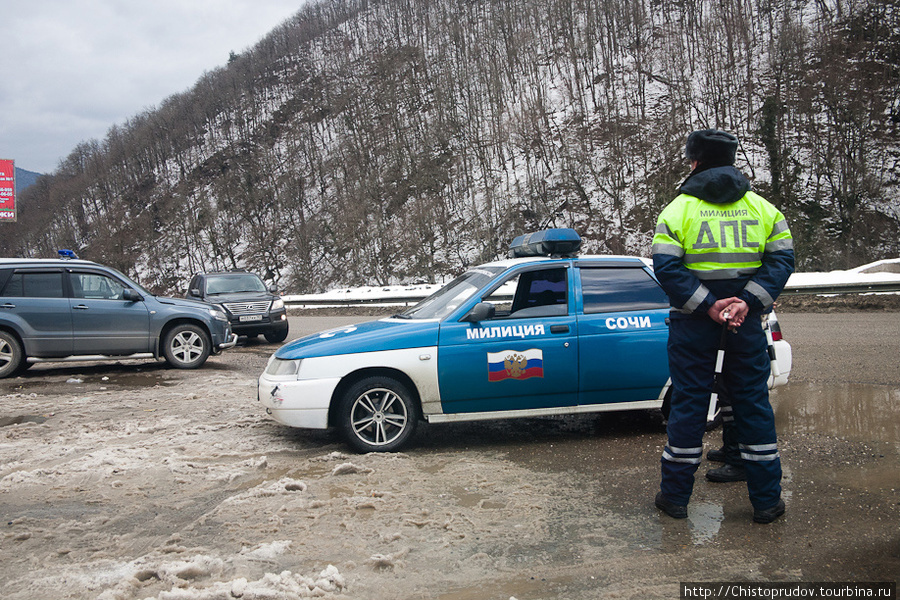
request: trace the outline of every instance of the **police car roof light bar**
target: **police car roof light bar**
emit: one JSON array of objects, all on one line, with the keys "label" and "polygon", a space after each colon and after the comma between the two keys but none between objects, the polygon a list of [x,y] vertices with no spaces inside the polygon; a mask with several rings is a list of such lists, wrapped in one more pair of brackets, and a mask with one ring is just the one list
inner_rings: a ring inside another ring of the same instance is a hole
[{"label": "police car roof light bar", "polygon": [[575,257],[581,245],[581,238],[575,230],[570,228],[555,228],[518,236],[512,241],[509,251],[509,258],[515,258],[541,256]]},{"label": "police car roof light bar", "polygon": [[78,259],[78,257],[74,251],[66,249],[59,249],[58,252],[59,257],[63,259]]}]

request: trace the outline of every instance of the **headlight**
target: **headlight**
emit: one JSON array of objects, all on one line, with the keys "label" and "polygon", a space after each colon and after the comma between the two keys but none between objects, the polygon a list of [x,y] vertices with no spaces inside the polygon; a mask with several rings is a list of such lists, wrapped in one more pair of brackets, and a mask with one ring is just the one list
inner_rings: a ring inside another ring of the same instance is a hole
[{"label": "headlight", "polygon": [[215,319],[221,321],[228,321],[227,315],[223,311],[216,309],[211,308],[207,310],[211,316]]},{"label": "headlight", "polygon": [[297,374],[302,360],[300,359],[289,360],[276,358],[273,356],[270,360],[265,371],[267,375],[278,376],[289,376]]},{"label": "headlight", "polygon": [[279,299],[274,300],[271,307],[271,310],[276,310],[285,308],[284,307],[284,303],[283,299],[279,298]]}]

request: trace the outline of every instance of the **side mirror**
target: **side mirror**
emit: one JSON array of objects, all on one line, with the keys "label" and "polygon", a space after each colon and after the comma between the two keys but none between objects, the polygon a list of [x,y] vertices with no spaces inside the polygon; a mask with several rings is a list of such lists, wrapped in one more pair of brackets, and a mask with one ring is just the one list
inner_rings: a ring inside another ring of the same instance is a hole
[{"label": "side mirror", "polygon": [[125,301],[134,302],[143,301],[144,297],[133,289],[124,289],[122,295],[122,296]]},{"label": "side mirror", "polygon": [[493,319],[496,311],[494,304],[484,302],[480,302],[473,307],[461,320],[463,322],[470,322],[475,323]]},{"label": "side mirror", "polygon": [[273,284],[268,287],[268,291],[273,294],[277,295],[278,291],[277,285]]},{"label": "side mirror", "polygon": [[188,293],[191,296],[196,297],[200,297],[201,295],[200,290],[197,288],[191,288]]}]

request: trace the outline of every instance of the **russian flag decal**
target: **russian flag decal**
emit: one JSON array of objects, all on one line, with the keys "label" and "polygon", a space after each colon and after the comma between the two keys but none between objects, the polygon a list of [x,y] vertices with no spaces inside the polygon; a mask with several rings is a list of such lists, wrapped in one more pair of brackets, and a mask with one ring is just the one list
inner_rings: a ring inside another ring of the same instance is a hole
[{"label": "russian flag decal", "polygon": [[543,378],[543,354],[541,349],[531,349],[523,351],[510,350],[494,353],[487,353],[489,381],[494,382],[509,379],[525,379],[533,377]]}]

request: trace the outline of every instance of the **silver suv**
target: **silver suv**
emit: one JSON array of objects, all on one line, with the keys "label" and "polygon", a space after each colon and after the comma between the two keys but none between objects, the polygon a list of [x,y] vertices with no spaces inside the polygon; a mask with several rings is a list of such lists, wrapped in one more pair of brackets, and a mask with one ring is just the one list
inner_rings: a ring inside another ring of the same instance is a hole
[{"label": "silver suv", "polygon": [[187,369],[199,368],[210,355],[235,345],[237,337],[231,330],[227,316],[220,310],[195,301],[157,297],[114,269],[92,262],[74,259],[0,259],[0,378],[11,376],[35,362],[69,360],[96,360],[130,358],[163,358],[173,367]]}]

